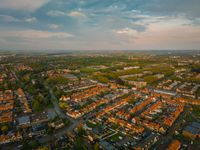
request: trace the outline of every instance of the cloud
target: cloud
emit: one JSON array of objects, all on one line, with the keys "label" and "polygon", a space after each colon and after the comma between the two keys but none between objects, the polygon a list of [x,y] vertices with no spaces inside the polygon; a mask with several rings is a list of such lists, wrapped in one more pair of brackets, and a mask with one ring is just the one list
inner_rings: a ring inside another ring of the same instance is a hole
[{"label": "cloud", "polygon": [[138,34],[139,33],[135,30],[127,27],[128,28],[124,28],[116,31],[117,34],[126,35],[130,36],[134,36]]},{"label": "cloud", "polygon": [[138,9],[142,10],[140,11],[145,11],[153,14],[166,15],[173,15],[173,16],[177,15],[184,14],[188,17],[197,18],[195,17],[200,17],[200,11],[199,7],[200,5],[200,1],[198,0],[164,0],[166,1],[160,0],[144,0],[144,2],[139,1],[141,0],[136,0],[138,4]]},{"label": "cloud", "polygon": [[83,13],[78,11],[73,11],[68,14],[68,15],[72,17],[85,17],[87,16]]},{"label": "cloud", "polygon": [[[165,49],[170,47],[181,48],[196,48],[200,47],[200,8],[199,10],[200,0],[122,0],[55,0],[0,0],[0,8],[2,15],[0,15],[0,38],[8,41],[7,45],[3,47],[9,47],[13,42],[13,49],[17,48],[15,44],[24,49],[26,49],[26,43],[29,43],[28,47],[35,49],[50,48],[71,49],[109,49],[113,48],[120,49],[151,49],[155,48],[160,49]],[[69,30],[71,34],[65,32]],[[26,11],[26,13],[22,12],[17,11]],[[28,23],[35,22],[29,25]],[[25,45],[20,45],[24,42]],[[35,41],[32,43],[28,41]],[[0,43],[1,47],[4,45]],[[29,16],[35,16],[35,18]],[[21,31],[15,31],[19,29]],[[20,39],[23,39],[21,43]],[[44,29],[48,31],[43,31]]]},{"label": "cloud", "polygon": [[15,1],[11,0],[0,0],[0,9],[7,9],[21,11],[25,11],[32,12],[38,9],[48,2],[50,1],[48,0],[13,0]]},{"label": "cloud", "polygon": [[198,26],[193,26],[189,23],[190,21],[185,18],[178,16],[180,17],[174,17],[170,18],[169,16],[166,20],[157,20],[157,22],[150,22],[147,28],[149,28],[143,32],[139,32],[136,36],[138,38],[134,38],[134,45],[131,44],[133,40],[128,40],[131,39],[127,36],[128,37],[124,40],[130,41],[128,45],[131,45],[137,48],[144,49],[194,49],[200,46],[199,42],[200,40],[200,27]]},{"label": "cloud", "polygon": [[45,31],[35,30],[27,29],[27,30],[5,31],[0,31],[0,37],[4,37],[15,38],[15,37],[19,38],[23,40],[32,40],[49,39],[54,38],[59,39],[68,38],[73,36],[72,34],[64,32],[53,32]]},{"label": "cloud", "polygon": [[47,11],[47,15],[52,17],[65,16],[67,15],[67,13],[60,11],[56,10],[52,10],[48,12]]},{"label": "cloud", "polygon": [[37,20],[37,18],[33,17],[29,17],[31,18],[26,18],[25,21],[26,22],[30,23],[38,21]]},{"label": "cloud", "polygon": [[0,20],[3,20],[5,22],[19,22],[20,20],[12,16],[8,15],[0,15]]},{"label": "cloud", "polygon": [[19,19],[15,17],[8,15],[0,15],[0,20],[1,20],[5,22],[21,22],[19,23],[25,22],[30,23],[38,21],[37,20],[37,18],[33,17],[21,19]]},{"label": "cloud", "polygon": [[61,27],[61,25],[55,24],[48,24],[49,28],[53,29],[57,29]]}]

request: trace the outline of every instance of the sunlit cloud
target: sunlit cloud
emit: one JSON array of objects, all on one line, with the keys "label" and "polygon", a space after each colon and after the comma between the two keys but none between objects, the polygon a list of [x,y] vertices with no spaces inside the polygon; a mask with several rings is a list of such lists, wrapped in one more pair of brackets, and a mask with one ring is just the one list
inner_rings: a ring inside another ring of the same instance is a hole
[{"label": "sunlit cloud", "polygon": [[7,31],[0,31],[0,37],[10,37],[15,38],[13,37],[19,38],[25,40],[43,39],[54,38],[59,38],[57,39],[72,37],[73,35],[69,33],[63,32],[51,32],[47,31],[33,30],[27,29],[29,30],[21,30],[17,31],[19,30]]},{"label": "sunlit cloud", "polygon": [[0,15],[0,21],[9,22],[19,22],[20,20],[12,16],[8,15]]},{"label": "sunlit cloud", "polygon": [[53,17],[63,16],[67,15],[67,13],[60,11],[56,10],[52,10],[48,12],[47,11],[47,15]]},{"label": "sunlit cloud", "polygon": [[72,11],[74,12],[70,12],[68,15],[72,17],[86,17],[86,15],[84,13],[76,11]]},{"label": "sunlit cloud", "polygon": [[169,0],[165,1],[161,0],[122,0],[55,0],[14,0],[0,0],[0,48],[13,49],[26,49],[27,47],[30,49],[86,49],[138,49],[198,49],[200,46],[200,1],[196,0]]},{"label": "sunlit cloud", "polygon": [[33,17],[29,17],[31,18],[26,18],[25,21],[29,23],[36,22],[37,20],[37,18]]},{"label": "sunlit cloud", "polygon": [[57,29],[61,27],[62,27],[62,25],[54,24],[48,24],[49,28],[53,29]]},{"label": "sunlit cloud", "polygon": [[15,1],[11,0],[0,0],[0,8],[3,9],[15,10],[22,11],[34,11],[41,7],[45,4],[51,0],[13,0]]}]

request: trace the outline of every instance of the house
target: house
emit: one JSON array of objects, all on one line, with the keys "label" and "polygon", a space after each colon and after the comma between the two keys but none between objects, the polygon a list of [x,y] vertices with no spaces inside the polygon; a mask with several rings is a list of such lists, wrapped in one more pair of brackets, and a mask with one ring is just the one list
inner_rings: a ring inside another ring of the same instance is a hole
[{"label": "house", "polygon": [[116,148],[112,145],[109,143],[105,141],[102,141],[99,143],[101,147],[105,150],[115,150]]},{"label": "house", "polygon": [[47,116],[49,120],[52,119],[54,119],[57,115],[54,109],[48,109],[47,112]]},{"label": "house", "polygon": [[25,116],[18,118],[18,125],[21,127],[25,127],[30,125],[30,117],[28,116]]},{"label": "house", "polygon": [[31,123],[34,124],[38,124],[43,123],[48,121],[48,117],[46,112],[43,112],[39,114],[33,114],[31,117]]},{"label": "house", "polygon": [[173,140],[169,145],[167,149],[168,150],[179,150],[181,147],[181,142],[177,140]]},{"label": "house", "polygon": [[0,135],[0,144],[4,144],[8,143],[22,140],[22,135],[18,132],[14,133],[10,133],[6,135]]},{"label": "house", "polygon": [[74,75],[72,74],[67,74],[63,76],[65,77],[69,80],[71,81],[75,81],[79,79]]},{"label": "house", "polygon": [[159,136],[155,134],[152,134],[140,142],[136,148],[134,149],[137,150],[144,150],[148,149],[155,143],[159,140]]},{"label": "house", "polygon": [[125,67],[122,69],[126,70],[137,69],[141,68],[138,66],[131,66],[129,67]]},{"label": "house", "polygon": [[50,127],[57,129],[59,129],[63,127],[64,125],[63,121],[62,120],[58,120],[58,121],[51,123],[50,122]]},{"label": "house", "polygon": [[46,124],[36,124],[38,125],[33,125],[32,127],[32,131],[29,135],[30,137],[35,136],[39,137],[40,136],[44,135],[46,133],[46,129],[48,128]]},{"label": "house", "polygon": [[200,138],[200,123],[196,122],[193,122],[193,123],[189,125],[183,130],[182,134],[186,137],[188,137],[192,139],[199,138]]},{"label": "house", "polygon": [[176,100],[182,103],[190,104],[195,105],[200,105],[200,100],[196,99],[198,100],[194,99],[189,99],[178,97],[177,96]]},{"label": "house", "polygon": [[128,81],[129,84],[135,86],[136,88],[140,88],[139,89],[147,86],[147,82],[141,81]]},{"label": "house", "polygon": [[120,126],[131,130],[136,133],[143,133],[144,129],[143,127],[137,126],[129,123],[123,120],[112,117],[111,117],[107,119],[109,120],[108,121],[112,123],[120,125]]},{"label": "house", "polygon": [[20,101],[21,105],[22,103],[22,108],[25,114],[26,113],[31,113],[32,111],[29,106],[27,97],[26,96],[23,90],[24,89],[19,88],[17,91],[18,97]]},{"label": "house", "polygon": [[13,113],[14,101],[13,99],[15,98],[12,90],[8,90],[4,91],[0,91],[0,123],[12,122],[13,120]]},{"label": "house", "polygon": [[70,100],[70,97],[68,96],[63,96],[65,95],[61,96],[62,97],[58,100],[62,101],[66,101]]}]

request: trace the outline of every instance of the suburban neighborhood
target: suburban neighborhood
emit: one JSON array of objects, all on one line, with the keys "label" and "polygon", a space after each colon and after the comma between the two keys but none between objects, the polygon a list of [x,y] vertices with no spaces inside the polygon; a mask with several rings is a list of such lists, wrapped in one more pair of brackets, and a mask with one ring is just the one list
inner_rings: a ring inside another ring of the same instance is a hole
[{"label": "suburban neighborhood", "polygon": [[44,54],[40,56],[30,55],[17,55],[1,54],[0,77],[0,147],[4,149],[93,149],[111,150],[122,149],[144,150],[151,149],[164,149],[168,150],[191,149],[199,149],[200,125],[200,75],[199,68],[200,64],[199,53],[189,53],[190,56],[171,54],[159,54],[155,55],[147,54],[142,57],[139,51],[135,57],[136,52],[122,57],[114,54],[110,56],[106,53],[103,55],[97,52],[83,55],[74,53],[66,56],[61,56]]}]

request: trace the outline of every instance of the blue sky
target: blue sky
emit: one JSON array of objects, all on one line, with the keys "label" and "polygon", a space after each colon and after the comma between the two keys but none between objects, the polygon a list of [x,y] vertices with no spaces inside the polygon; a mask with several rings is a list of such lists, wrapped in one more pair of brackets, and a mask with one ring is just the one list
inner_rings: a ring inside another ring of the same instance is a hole
[{"label": "blue sky", "polygon": [[0,0],[0,49],[5,50],[75,50],[129,50],[170,49],[199,49],[200,45],[200,0]]}]

